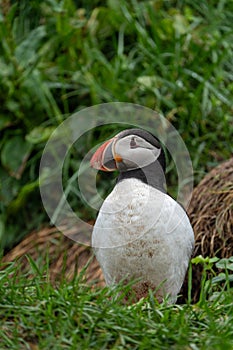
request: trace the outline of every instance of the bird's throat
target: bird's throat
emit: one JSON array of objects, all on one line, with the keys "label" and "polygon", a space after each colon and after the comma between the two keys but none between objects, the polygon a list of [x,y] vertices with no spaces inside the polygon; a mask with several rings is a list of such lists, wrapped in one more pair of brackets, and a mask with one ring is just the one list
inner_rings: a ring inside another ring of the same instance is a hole
[{"label": "bird's throat", "polygon": [[124,179],[135,178],[159,190],[164,193],[166,193],[166,181],[164,173],[162,168],[159,162],[157,161],[145,167],[132,170],[128,171],[121,171],[117,179],[117,182],[123,181]]}]

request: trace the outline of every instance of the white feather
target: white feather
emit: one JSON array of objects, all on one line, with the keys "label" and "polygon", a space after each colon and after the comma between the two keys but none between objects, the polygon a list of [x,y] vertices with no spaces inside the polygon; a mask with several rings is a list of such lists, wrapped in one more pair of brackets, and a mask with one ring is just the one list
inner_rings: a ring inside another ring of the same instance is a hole
[{"label": "white feather", "polygon": [[193,231],[188,218],[185,212],[181,206],[169,196],[137,179],[131,178],[119,182],[104,202],[101,208],[93,230],[92,243],[95,250],[96,256],[101,266],[107,284],[111,284],[119,281],[125,278],[130,279],[135,279],[139,278],[143,283],[148,283],[155,288],[162,284],[161,290],[158,294],[164,296],[169,294],[171,302],[175,302],[183,282],[193,248],[194,242],[194,238]]}]

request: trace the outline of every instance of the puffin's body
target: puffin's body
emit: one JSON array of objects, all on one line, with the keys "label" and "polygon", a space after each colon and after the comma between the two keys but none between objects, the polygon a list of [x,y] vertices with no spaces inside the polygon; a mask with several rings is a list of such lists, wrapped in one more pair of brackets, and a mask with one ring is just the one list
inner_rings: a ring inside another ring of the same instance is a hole
[{"label": "puffin's body", "polygon": [[92,158],[91,165],[96,168],[107,171],[118,169],[120,173],[117,184],[104,202],[101,208],[93,230],[92,243],[97,258],[103,271],[106,282],[109,285],[123,280],[127,282],[137,280],[132,288],[137,300],[147,295],[150,288],[160,301],[167,295],[170,302],[175,302],[183,282],[193,248],[194,242],[193,231],[188,218],[183,208],[166,193],[164,187],[164,180],[165,160],[163,151],[157,139],[148,132],[138,129],[130,129],[122,132],[112,139],[108,141],[98,149]]}]

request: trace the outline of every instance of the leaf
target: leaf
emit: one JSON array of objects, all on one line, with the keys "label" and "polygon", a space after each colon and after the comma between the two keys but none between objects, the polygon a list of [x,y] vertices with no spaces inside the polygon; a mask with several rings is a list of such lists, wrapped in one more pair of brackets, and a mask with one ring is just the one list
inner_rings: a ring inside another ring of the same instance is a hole
[{"label": "leaf", "polygon": [[8,140],[7,140],[3,147],[1,155],[1,161],[3,166],[5,167],[12,177],[15,177],[16,179],[20,179],[26,165],[26,163],[32,149],[32,148],[31,144],[26,141],[25,140],[22,136],[15,136]]},{"label": "leaf", "polygon": [[233,271],[233,264],[232,259],[231,259],[224,258],[220,260],[216,263],[216,267],[220,269],[227,269]]},{"label": "leaf", "polygon": [[38,143],[47,141],[49,139],[55,128],[56,127],[45,127],[47,128],[39,127],[35,127],[27,136],[26,134],[26,139],[29,143],[34,144],[38,144]]},{"label": "leaf", "polygon": [[219,275],[212,278],[212,283],[215,284],[227,281],[227,279],[230,283],[231,282],[233,281],[233,274],[229,275],[227,275],[224,273],[220,273]]},{"label": "leaf", "polygon": [[137,78],[137,82],[139,83],[141,89],[142,88],[153,88],[159,85],[160,85],[159,79],[157,77],[153,76],[141,76]]},{"label": "leaf", "polygon": [[17,47],[15,51],[15,55],[17,60],[20,64],[22,66],[26,68],[28,65],[33,63],[38,60],[38,56],[37,52],[40,47],[42,41],[46,35],[46,31],[44,26],[40,26],[30,32],[26,39],[21,42]]},{"label": "leaf", "polygon": [[182,35],[186,33],[189,30],[187,21],[184,16],[178,13],[174,15],[173,20],[173,26],[176,31],[177,34]]},{"label": "leaf", "polygon": [[192,264],[197,264],[201,263],[202,264],[212,264],[218,261],[220,259],[216,257],[211,258],[209,257],[204,258],[204,257],[200,255],[196,257],[191,260]]},{"label": "leaf", "polygon": [[21,185],[19,181],[16,179],[12,177],[10,177],[6,170],[2,167],[0,167],[0,201],[2,205],[7,206],[13,199],[18,193]]},{"label": "leaf", "polygon": [[9,214],[14,214],[20,209],[25,206],[26,200],[27,202],[28,195],[36,189],[39,185],[39,181],[37,180],[35,181],[27,184],[22,187],[18,195],[9,205],[7,210]]},{"label": "leaf", "polygon": [[14,124],[9,116],[4,115],[0,115],[0,130],[2,130],[8,127],[13,125]]}]

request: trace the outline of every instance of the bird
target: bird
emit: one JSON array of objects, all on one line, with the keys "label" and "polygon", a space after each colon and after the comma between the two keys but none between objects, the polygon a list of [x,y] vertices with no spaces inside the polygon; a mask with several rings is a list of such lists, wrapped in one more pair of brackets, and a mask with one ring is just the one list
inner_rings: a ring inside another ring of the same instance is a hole
[{"label": "bird", "polygon": [[138,301],[147,296],[150,290],[159,303],[166,299],[170,303],[175,303],[184,280],[194,246],[194,233],[188,217],[183,207],[167,193],[165,173],[166,167],[165,153],[160,140],[147,130],[136,128],[130,128],[122,131],[102,144],[95,152],[90,161],[91,168],[107,172],[118,171],[119,175],[114,188],[104,201],[99,211],[92,233],[92,247],[103,272],[104,278],[107,285],[111,286],[123,281],[127,284],[131,281],[136,282],[131,285],[132,300]]}]

